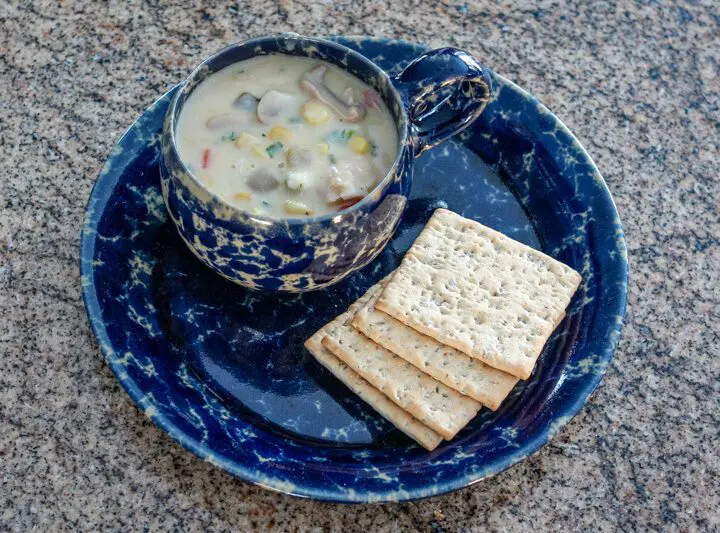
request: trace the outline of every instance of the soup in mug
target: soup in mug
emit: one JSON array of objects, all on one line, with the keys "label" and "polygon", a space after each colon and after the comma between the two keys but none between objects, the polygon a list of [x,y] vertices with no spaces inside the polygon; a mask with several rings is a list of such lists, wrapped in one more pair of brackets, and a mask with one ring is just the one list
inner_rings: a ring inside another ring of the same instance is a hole
[{"label": "soup in mug", "polygon": [[352,75],[326,62],[297,56],[269,55],[238,62],[213,74],[199,84],[188,98],[181,112],[176,131],[177,144],[180,157],[189,170],[213,192],[243,210],[276,218],[317,216],[346,209],[367,195],[388,173],[398,153],[398,134],[395,121],[384,103],[373,89]]}]

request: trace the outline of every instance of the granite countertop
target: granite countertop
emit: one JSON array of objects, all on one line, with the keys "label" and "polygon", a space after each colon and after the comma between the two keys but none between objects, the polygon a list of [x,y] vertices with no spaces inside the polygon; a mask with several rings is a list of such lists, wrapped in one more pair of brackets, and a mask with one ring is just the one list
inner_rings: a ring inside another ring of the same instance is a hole
[{"label": "granite countertop", "polygon": [[[544,2],[537,8],[506,1],[495,3],[325,1],[313,3],[286,0],[194,7],[182,3],[76,2],[14,1],[0,5],[0,140],[3,173],[0,190],[0,530],[137,529],[414,531],[566,529],[718,531],[720,502],[719,460],[720,276],[720,6],[715,0],[699,0],[684,6],[670,2],[574,2],[564,6]],[[543,450],[502,474],[459,492],[415,503],[365,506],[340,506],[301,500],[244,484],[179,447],[138,412],[102,360],[82,304],[78,267],[79,235],[86,199],[107,153],[140,112],[205,56],[228,42],[277,30],[312,34],[368,34],[466,48],[491,67],[541,98],[573,131],[593,156],[614,196],[627,234],[631,270],[629,309],[621,342],[603,383],[583,411]]]}]

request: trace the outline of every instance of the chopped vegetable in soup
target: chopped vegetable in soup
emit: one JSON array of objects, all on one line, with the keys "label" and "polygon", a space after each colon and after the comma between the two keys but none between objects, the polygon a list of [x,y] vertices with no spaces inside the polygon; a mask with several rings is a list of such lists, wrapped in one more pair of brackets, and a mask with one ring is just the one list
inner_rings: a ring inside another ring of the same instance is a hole
[{"label": "chopped vegetable in soup", "polygon": [[207,187],[229,202],[253,213],[279,218],[317,216],[348,208],[368,194],[386,176],[398,153],[398,137],[395,122],[382,100],[372,88],[353,76],[325,62],[293,56],[271,55],[251,59],[228,67],[210,76],[195,89],[186,102],[179,118],[176,135],[181,159]]}]

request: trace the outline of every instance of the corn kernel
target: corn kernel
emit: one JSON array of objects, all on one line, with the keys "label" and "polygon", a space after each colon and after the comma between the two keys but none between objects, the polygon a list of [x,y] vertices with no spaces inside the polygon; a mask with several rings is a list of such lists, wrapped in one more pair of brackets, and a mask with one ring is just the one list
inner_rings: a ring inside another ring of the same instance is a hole
[{"label": "corn kernel", "polygon": [[369,142],[364,137],[360,136],[353,136],[350,141],[349,144],[352,151],[358,154],[366,154],[369,150]]},{"label": "corn kernel", "polygon": [[306,102],[302,107],[301,112],[302,117],[308,124],[317,125],[324,123],[330,118],[330,110],[323,104],[314,100]]},{"label": "corn kernel", "polygon": [[282,126],[274,126],[268,133],[268,138],[273,141],[278,141],[287,142],[292,138],[292,134],[290,130]]},{"label": "corn kernel", "polygon": [[238,192],[233,195],[234,200],[248,200],[251,198],[251,194],[248,192]]},{"label": "corn kernel", "polygon": [[320,153],[323,155],[327,155],[329,153],[330,149],[330,145],[328,143],[322,142],[324,143],[320,143],[317,145]]},{"label": "corn kernel", "polygon": [[313,210],[301,202],[294,200],[286,200],[284,203],[284,209],[287,213],[292,214],[310,216],[313,214]]},{"label": "corn kernel", "polygon": [[239,148],[245,147],[260,142],[260,140],[252,135],[245,132],[242,132],[235,140],[235,145]]}]

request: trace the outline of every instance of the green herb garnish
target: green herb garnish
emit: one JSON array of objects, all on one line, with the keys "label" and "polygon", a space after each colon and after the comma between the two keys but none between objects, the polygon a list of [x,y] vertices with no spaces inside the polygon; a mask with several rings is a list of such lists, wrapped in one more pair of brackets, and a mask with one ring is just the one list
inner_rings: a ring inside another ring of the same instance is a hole
[{"label": "green herb garnish", "polygon": [[353,129],[345,129],[343,130],[335,130],[330,133],[327,137],[327,142],[337,144],[347,144],[352,137],[358,132]]},{"label": "green herb garnish", "polygon": [[344,139],[341,131],[337,130],[336,130],[334,131],[333,131],[329,134],[328,135],[326,139],[328,143],[338,144],[342,143]]},{"label": "green herb garnish", "polygon": [[287,121],[291,124],[298,124],[303,122],[303,119],[299,117],[292,117]]},{"label": "green herb garnish", "polygon": [[261,202],[263,206],[267,207],[271,207],[271,204],[268,202],[264,200]]},{"label": "green herb garnish", "polygon": [[328,154],[328,158],[331,164],[336,164],[337,162],[337,160],[333,153],[329,153],[331,154]]},{"label": "green herb garnish", "polygon": [[222,136],[220,140],[224,142],[231,141],[231,142],[236,140],[238,135],[234,132],[230,132],[229,134],[225,135]]},{"label": "green herb garnish", "polygon": [[279,152],[283,149],[283,144],[280,142],[276,142],[266,147],[266,151],[271,159],[272,158]]}]

